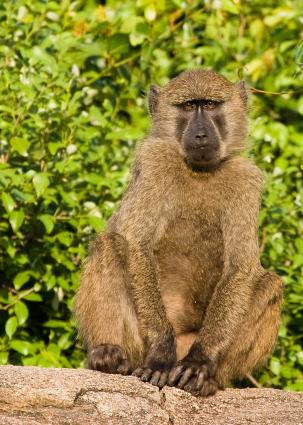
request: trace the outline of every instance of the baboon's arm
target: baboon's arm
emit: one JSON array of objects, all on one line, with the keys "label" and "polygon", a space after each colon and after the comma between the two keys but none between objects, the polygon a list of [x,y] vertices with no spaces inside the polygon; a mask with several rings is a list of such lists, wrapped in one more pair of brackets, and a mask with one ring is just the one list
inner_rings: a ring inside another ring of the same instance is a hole
[{"label": "baboon's arm", "polygon": [[[110,223],[109,230],[117,232],[125,238],[128,246],[127,261],[127,269],[130,279],[130,287],[138,318],[140,330],[147,347],[147,360],[151,357],[158,362],[160,367],[162,362],[172,364],[175,360],[175,336],[173,328],[168,320],[163,303],[161,298],[154,258],[153,250],[154,242],[164,230],[166,221],[163,209],[165,198],[162,192],[164,188],[159,181],[155,184],[153,175],[138,179],[132,182],[123,199],[120,209],[112,223]],[[152,368],[152,364],[147,361],[148,365]]]},{"label": "baboon's arm", "polygon": [[139,241],[129,238],[128,243],[129,250],[128,265],[131,281],[131,286],[141,330],[144,334],[144,337],[147,338],[147,342],[151,343],[164,333],[172,331],[172,327],[167,318],[163,303],[161,297],[152,252],[149,245],[143,241]]}]

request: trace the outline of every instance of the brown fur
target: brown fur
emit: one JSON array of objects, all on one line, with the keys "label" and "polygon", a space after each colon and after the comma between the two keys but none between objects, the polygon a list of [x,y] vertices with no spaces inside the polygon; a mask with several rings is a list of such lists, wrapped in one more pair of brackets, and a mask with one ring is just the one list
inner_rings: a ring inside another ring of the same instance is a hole
[{"label": "brown fur", "polygon": [[[161,387],[166,383],[179,386],[192,392],[207,395],[216,391],[217,384],[224,385],[234,378],[242,376],[264,361],[273,348],[278,329],[282,296],[282,283],[277,275],[262,268],[259,259],[257,231],[262,175],[257,167],[238,153],[244,149],[247,129],[246,116],[246,93],[243,84],[233,84],[211,71],[196,70],[183,73],[162,88],[153,88],[149,101],[153,122],[150,134],[138,150],[132,180],[124,196],[119,210],[110,220],[106,231],[96,239],[84,267],[83,277],[76,299],[75,310],[80,330],[89,353],[96,347],[105,344],[121,347],[125,355],[114,349],[116,358],[127,359],[130,366],[123,369],[121,374],[137,368],[136,375]],[[224,100],[221,110],[226,122],[226,138],[220,143],[220,163],[210,171],[196,172],[187,165],[184,151],[176,136],[177,103],[195,98]]]}]

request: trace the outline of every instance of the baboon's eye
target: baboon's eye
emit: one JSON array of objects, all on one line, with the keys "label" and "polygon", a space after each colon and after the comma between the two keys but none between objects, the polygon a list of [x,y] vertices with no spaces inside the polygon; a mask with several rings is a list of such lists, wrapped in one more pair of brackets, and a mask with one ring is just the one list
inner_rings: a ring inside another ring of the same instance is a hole
[{"label": "baboon's eye", "polygon": [[206,100],[204,103],[203,107],[206,109],[210,110],[215,109],[218,104],[219,103],[211,100]]},{"label": "baboon's eye", "polygon": [[184,110],[191,111],[189,110],[194,110],[196,105],[194,101],[188,101],[186,102],[182,105]]}]

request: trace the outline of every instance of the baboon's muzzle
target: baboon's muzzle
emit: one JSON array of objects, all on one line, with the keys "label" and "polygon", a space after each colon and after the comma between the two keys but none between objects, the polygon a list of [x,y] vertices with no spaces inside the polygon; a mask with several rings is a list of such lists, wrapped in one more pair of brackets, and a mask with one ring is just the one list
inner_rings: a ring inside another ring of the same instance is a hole
[{"label": "baboon's muzzle", "polygon": [[196,114],[189,122],[187,128],[183,134],[182,143],[189,163],[199,164],[200,163],[204,164],[209,162],[218,161],[220,142],[215,126],[211,119],[203,111]]}]

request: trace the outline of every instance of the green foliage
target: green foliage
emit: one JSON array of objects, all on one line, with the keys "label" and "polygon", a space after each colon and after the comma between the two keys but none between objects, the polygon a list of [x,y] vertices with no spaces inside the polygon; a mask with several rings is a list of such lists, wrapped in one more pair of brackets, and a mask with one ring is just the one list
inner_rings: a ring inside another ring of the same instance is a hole
[{"label": "green foliage", "polygon": [[10,363],[28,365],[75,367],[82,364],[84,353],[76,342],[76,331],[71,317],[72,301],[79,279],[80,266],[92,236],[104,228],[106,221],[115,209],[125,186],[136,140],[142,138],[148,126],[144,95],[150,82],[162,84],[183,70],[201,65],[219,71],[234,81],[244,77],[248,84],[263,90],[286,94],[274,95],[257,93],[252,96],[251,155],[268,176],[260,221],[262,229],[260,234],[263,265],[282,274],[285,284],[285,299],[283,321],[277,348],[266,369],[257,377],[262,384],[303,391],[303,217],[302,208],[303,98],[302,85],[303,43],[301,37],[303,5],[299,2],[262,0],[244,2],[229,0],[216,1],[144,0],[107,1],[105,7],[92,1],[41,1],[9,0],[0,4],[0,100],[0,274],[1,278],[0,297],[0,364]]}]

